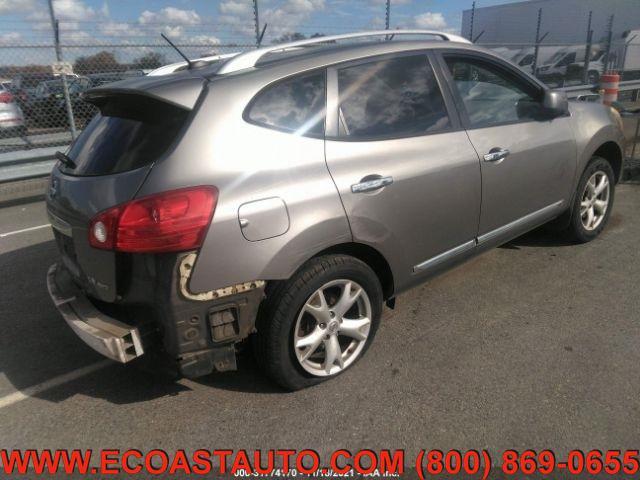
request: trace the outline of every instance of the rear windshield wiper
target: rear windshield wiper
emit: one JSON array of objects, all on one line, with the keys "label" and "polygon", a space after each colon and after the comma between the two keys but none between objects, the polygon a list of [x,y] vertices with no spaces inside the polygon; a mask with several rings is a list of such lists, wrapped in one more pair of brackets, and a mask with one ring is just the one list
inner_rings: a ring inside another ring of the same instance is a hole
[{"label": "rear windshield wiper", "polygon": [[55,158],[67,167],[71,169],[75,169],[76,168],[76,164],[75,163],[69,156],[64,153],[60,151],[56,151],[55,154]]}]

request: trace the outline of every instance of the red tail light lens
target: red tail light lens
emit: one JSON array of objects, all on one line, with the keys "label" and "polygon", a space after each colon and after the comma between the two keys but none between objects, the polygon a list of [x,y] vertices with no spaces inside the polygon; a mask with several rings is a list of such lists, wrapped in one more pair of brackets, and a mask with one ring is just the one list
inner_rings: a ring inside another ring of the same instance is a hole
[{"label": "red tail light lens", "polygon": [[6,92],[0,92],[0,103],[9,103],[13,102],[14,99],[12,94],[9,92],[4,91]]},{"label": "red tail light lens", "polygon": [[201,246],[217,205],[218,189],[210,186],[203,186],[170,191],[138,199],[101,212],[92,219],[89,226],[89,244],[96,248],[126,252],[153,253],[183,251],[197,248]]}]

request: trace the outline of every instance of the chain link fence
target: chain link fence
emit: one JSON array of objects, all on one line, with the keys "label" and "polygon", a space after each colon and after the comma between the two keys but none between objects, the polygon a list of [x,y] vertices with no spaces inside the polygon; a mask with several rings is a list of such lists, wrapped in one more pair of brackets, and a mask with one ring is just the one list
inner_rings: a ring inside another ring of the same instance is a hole
[{"label": "chain link fence", "polygon": [[[403,2],[379,2],[382,24],[373,22],[341,27],[331,21],[331,11],[325,9],[327,20],[321,24],[288,26],[266,18],[266,24],[259,21],[257,8],[250,8],[245,24],[215,23],[187,17],[173,23],[139,20],[135,22],[59,20],[45,16],[30,21],[30,35],[13,37],[0,31],[0,162],[16,153],[67,146],[95,113],[94,108],[82,100],[82,93],[90,88],[129,77],[145,75],[162,66],[183,60],[159,35],[163,31],[191,59],[255,48],[257,43],[267,44],[367,29],[431,27],[438,30],[438,25],[422,25],[402,12]],[[629,28],[629,21],[591,12],[569,13],[565,19],[539,8],[524,16],[505,17],[501,10],[479,9],[470,1],[469,8],[462,13],[460,26],[446,28],[496,52],[552,87],[558,87],[593,86],[595,92],[583,96],[584,100],[599,101],[597,86],[603,73],[614,70],[620,72],[623,81],[640,80],[640,3],[638,7],[638,29]],[[640,106],[638,88],[621,91],[621,108],[631,110]],[[628,115],[626,121],[630,144],[628,155],[640,158],[640,148],[631,148],[637,139],[636,118]],[[258,0],[237,0],[249,7],[258,7]],[[0,18],[0,28],[12,29],[11,21]],[[48,0],[36,0],[47,12]],[[527,8],[537,2],[519,2]],[[437,1],[429,8],[439,8]]]},{"label": "chain link fence", "polygon": [[[145,75],[162,66],[183,60],[171,46],[161,40],[156,42],[134,43],[103,43],[97,44],[75,43],[60,43],[64,67],[65,63],[70,70],[64,73],[54,73],[57,64],[55,46],[25,45],[0,45],[0,100],[6,99],[5,107],[7,118],[16,119],[8,125],[2,123],[2,109],[0,109],[0,154],[18,150],[67,145],[72,139],[72,123],[77,133],[83,128],[95,113],[95,108],[82,100],[82,93],[88,89],[126,78]],[[218,45],[177,42],[177,46],[191,58],[200,57],[245,50],[255,46],[247,44]]]}]

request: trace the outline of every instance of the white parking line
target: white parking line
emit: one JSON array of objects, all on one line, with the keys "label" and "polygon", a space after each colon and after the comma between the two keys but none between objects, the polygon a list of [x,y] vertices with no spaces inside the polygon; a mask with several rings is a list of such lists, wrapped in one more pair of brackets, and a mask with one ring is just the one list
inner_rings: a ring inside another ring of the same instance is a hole
[{"label": "white parking line", "polygon": [[10,394],[0,398],[0,409],[9,406],[25,399],[39,394],[45,391],[75,380],[83,376],[87,375],[114,363],[109,360],[103,360],[98,362],[78,369],[53,378],[41,383]]},{"label": "white parking line", "polygon": [[2,238],[13,235],[27,232],[39,229],[45,228],[50,226],[50,224],[46,224],[44,225],[36,226],[10,232],[4,233],[0,233],[0,238]]}]

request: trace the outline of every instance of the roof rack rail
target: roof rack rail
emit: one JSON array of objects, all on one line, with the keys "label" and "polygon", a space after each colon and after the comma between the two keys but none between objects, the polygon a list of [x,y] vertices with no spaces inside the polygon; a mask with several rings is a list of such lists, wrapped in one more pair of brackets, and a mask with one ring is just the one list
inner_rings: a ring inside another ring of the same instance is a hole
[{"label": "roof rack rail", "polygon": [[260,48],[256,50],[248,51],[240,54],[225,63],[217,73],[221,75],[230,73],[254,67],[263,56],[271,52],[280,51],[317,44],[332,42],[339,40],[377,36],[382,36],[389,37],[403,35],[426,35],[439,37],[445,41],[465,43],[471,43],[469,40],[460,36],[431,30],[415,30],[385,30],[361,32],[328,36],[318,37]]}]

